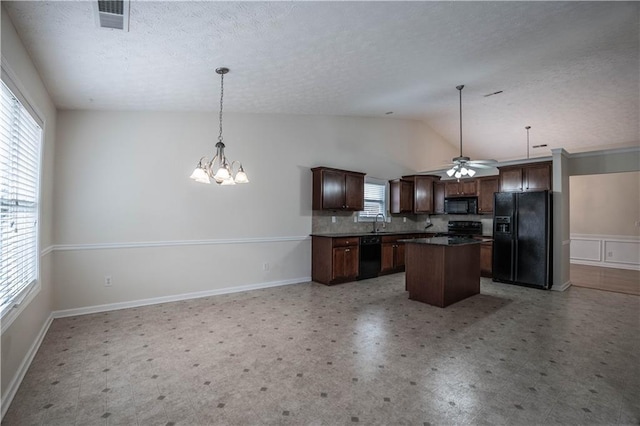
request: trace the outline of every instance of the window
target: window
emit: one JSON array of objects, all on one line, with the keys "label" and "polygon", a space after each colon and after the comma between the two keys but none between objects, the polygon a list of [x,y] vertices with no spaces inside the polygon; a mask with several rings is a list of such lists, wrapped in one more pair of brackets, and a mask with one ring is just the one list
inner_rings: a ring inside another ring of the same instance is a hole
[{"label": "window", "polygon": [[364,191],[364,211],[359,211],[359,220],[362,221],[374,220],[377,214],[386,214],[386,183],[383,181],[376,181],[370,180],[365,182]]},{"label": "window", "polygon": [[23,299],[38,280],[38,215],[40,156],[42,129],[31,114],[2,80],[2,92],[0,102],[0,286],[0,314],[4,314]]}]

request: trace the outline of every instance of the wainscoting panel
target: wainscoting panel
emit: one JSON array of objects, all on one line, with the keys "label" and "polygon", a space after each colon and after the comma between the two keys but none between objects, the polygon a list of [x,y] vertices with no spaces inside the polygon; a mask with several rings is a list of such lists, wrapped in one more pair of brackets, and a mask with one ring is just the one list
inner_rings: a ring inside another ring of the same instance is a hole
[{"label": "wainscoting panel", "polygon": [[571,263],[606,267],[623,269],[640,270],[640,238],[636,237],[603,235],[575,234],[571,234],[571,250],[570,259]]}]

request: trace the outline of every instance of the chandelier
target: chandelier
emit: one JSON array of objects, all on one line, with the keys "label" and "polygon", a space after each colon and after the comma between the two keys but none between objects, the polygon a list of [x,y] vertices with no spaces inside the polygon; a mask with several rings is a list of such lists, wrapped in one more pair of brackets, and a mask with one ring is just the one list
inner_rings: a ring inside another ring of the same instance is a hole
[{"label": "chandelier", "polygon": [[[241,163],[238,161],[229,162],[224,152],[225,146],[223,142],[223,130],[222,126],[223,112],[224,75],[230,72],[228,68],[222,67],[215,70],[221,77],[220,107],[219,118],[219,132],[218,141],[215,146],[217,151],[210,162],[206,156],[200,159],[190,178],[197,182],[210,184],[212,178],[218,185],[232,185],[244,183],[248,183],[249,181]],[[234,174],[234,165],[238,166],[237,170]]]}]

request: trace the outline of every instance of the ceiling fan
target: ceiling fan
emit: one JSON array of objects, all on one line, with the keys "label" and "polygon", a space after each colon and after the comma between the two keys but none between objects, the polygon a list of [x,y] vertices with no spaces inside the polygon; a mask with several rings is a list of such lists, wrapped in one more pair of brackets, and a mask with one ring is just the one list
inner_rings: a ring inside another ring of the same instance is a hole
[{"label": "ceiling fan", "polygon": [[455,87],[459,91],[460,107],[460,156],[452,158],[451,168],[446,172],[449,177],[454,177],[459,179],[462,177],[473,177],[476,173],[475,168],[492,168],[492,165],[497,162],[494,160],[471,160],[470,157],[463,156],[462,149],[462,90],[465,85],[460,85]]}]

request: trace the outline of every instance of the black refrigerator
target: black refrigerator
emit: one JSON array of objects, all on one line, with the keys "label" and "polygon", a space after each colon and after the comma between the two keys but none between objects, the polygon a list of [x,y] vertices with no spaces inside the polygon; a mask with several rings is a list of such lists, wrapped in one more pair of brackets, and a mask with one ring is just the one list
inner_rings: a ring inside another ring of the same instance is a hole
[{"label": "black refrigerator", "polygon": [[492,272],[494,281],[547,289],[552,286],[552,246],[551,242],[552,222],[551,195],[549,191],[511,192],[494,193],[493,267]]}]

